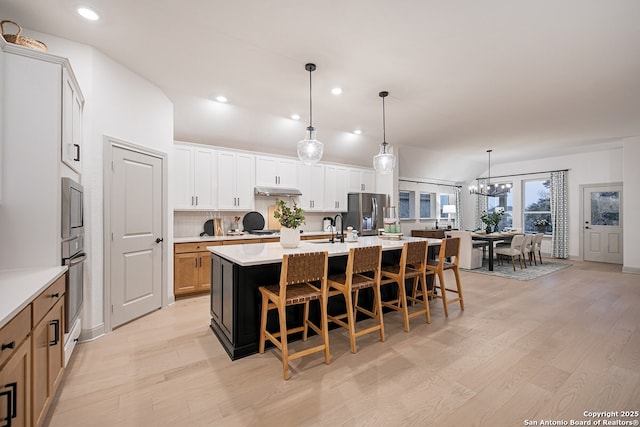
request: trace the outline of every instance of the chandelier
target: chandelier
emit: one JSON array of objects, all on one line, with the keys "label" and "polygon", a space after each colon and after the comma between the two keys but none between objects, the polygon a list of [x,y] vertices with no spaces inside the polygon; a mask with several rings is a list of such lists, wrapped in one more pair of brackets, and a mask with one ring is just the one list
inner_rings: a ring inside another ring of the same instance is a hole
[{"label": "chandelier", "polygon": [[490,161],[492,149],[487,150],[488,156],[488,176],[486,186],[481,184],[477,187],[472,185],[469,189],[470,194],[474,195],[496,197],[508,194],[511,188],[511,183],[503,184],[491,184],[491,178],[490,169],[491,161]]},{"label": "chandelier", "polygon": [[316,70],[316,65],[312,63],[307,63],[305,66],[305,70],[309,72],[309,108],[310,112],[309,117],[309,125],[306,129],[306,133],[305,138],[297,143],[297,152],[299,160],[306,165],[311,165],[318,162],[322,158],[323,152],[323,143],[317,140],[315,128],[313,127],[312,120],[312,83],[311,76],[312,72]]},{"label": "chandelier", "polygon": [[373,159],[374,170],[383,175],[392,173],[395,166],[395,156],[387,151],[390,144],[386,142],[385,110],[384,98],[390,94],[386,91],[381,91],[378,95],[382,98],[383,126],[383,141],[380,145],[380,152]]}]

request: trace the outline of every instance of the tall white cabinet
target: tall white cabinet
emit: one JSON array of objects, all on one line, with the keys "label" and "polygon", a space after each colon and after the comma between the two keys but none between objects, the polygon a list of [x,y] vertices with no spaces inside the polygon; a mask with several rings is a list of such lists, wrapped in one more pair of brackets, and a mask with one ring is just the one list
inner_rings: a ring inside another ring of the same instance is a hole
[{"label": "tall white cabinet", "polygon": [[253,155],[239,152],[223,151],[218,151],[218,209],[223,210],[253,210],[254,204],[255,158]]},{"label": "tall white cabinet", "polygon": [[323,164],[305,165],[301,164],[299,167],[299,188],[302,194],[299,199],[299,205],[306,211],[314,211],[321,212],[325,210],[325,205],[324,201],[325,195],[325,167]]},{"label": "tall white cabinet", "polygon": [[205,147],[182,145],[174,145],[174,177],[173,182],[174,210],[217,210],[217,190],[218,186],[217,165],[217,151]]},{"label": "tall white cabinet", "polygon": [[348,168],[334,165],[325,165],[325,211],[330,212],[346,212],[347,208]]},{"label": "tall white cabinet", "polygon": [[[60,239],[61,235],[61,216],[60,211],[61,183],[60,178],[63,174],[79,180],[80,163],[72,163],[72,167],[67,165],[62,154],[64,150],[63,135],[71,135],[69,143],[81,146],[81,128],[83,99],[67,59],[18,46],[2,43],[2,92],[3,196],[0,214],[0,237],[9,244],[0,246],[0,269],[57,266],[61,263]],[[70,99],[75,100],[76,106],[65,107],[65,92],[72,87],[74,92]],[[64,116],[65,108],[70,108],[72,114],[69,123]]]}]

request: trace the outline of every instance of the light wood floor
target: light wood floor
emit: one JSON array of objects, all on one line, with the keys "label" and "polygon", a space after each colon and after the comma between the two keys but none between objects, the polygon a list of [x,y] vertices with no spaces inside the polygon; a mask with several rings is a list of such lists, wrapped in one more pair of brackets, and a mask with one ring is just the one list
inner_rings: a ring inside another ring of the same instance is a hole
[{"label": "light wood floor", "polygon": [[359,353],[352,355],[343,328],[330,332],[332,364],[324,366],[321,353],[293,361],[291,380],[283,381],[280,359],[274,350],[232,362],[208,327],[209,319],[208,296],[179,300],[175,305],[133,322],[96,341],[79,345],[69,366],[49,426],[293,426],[308,425],[523,426],[526,420],[582,420],[584,411],[640,410],[640,276],[620,273],[620,266],[591,263],[575,263],[570,267],[527,283],[466,272],[461,273],[467,309],[461,313],[457,305],[450,308],[450,318],[444,318],[440,301],[431,301],[432,324],[428,325],[418,318],[411,320],[411,333],[404,333],[399,312],[385,315],[387,341],[381,344],[378,333],[358,339]]}]

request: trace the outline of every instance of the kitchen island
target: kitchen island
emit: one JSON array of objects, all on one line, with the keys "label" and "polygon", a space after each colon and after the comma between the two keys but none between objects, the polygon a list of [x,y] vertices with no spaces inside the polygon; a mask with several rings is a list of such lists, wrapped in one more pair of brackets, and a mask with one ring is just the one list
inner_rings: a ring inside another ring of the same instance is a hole
[{"label": "kitchen island", "polygon": [[[398,262],[401,250],[405,241],[427,240],[429,245],[429,257],[434,257],[434,248],[438,248],[442,240],[406,237],[402,240],[389,240],[372,236],[359,238],[357,242],[331,243],[327,239],[302,241],[299,247],[294,249],[285,249],[278,243],[263,243],[227,246],[212,246],[206,247],[211,253],[211,287],[210,300],[211,328],[229,355],[233,360],[258,352],[261,301],[258,286],[275,284],[279,282],[281,263],[284,254],[327,251],[329,258],[329,274],[344,272],[350,247],[382,245],[383,264],[393,264]],[[288,320],[293,326],[302,322],[302,311],[297,307],[289,307],[287,313]],[[330,298],[329,312],[345,304],[338,298]],[[276,312],[271,312],[269,316],[269,324],[277,324]],[[316,306],[312,304],[311,318],[317,315]],[[363,293],[360,298],[373,297]],[[366,304],[372,304],[372,301],[362,301]]]}]

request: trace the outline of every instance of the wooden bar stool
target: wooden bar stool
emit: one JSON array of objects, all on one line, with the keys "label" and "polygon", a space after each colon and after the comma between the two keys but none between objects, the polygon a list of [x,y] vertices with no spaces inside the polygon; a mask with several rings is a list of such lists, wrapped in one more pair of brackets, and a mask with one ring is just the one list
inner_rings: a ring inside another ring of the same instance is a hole
[{"label": "wooden bar stool", "polygon": [[[398,290],[396,299],[388,301],[381,301],[382,306],[402,312],[404,320],[404,328],[406,332],[410,332],[409,318],[415,317],[424,314],[427,323],[431,323],[428,301],[428,297],[421,300],[415,299],[414,297],[408,298],[406,293],[405,280],[413,278],[414,280],[413,286],[416,290],[419,283],[423,292],[427,293],[426,270],[427,240],[421,241],[406,242],[403,246],[399,265],[385,266],[381,267],[382,273],[381,285],[396,283],[398,284]],[[407,299],[423,303],[423,309],[409,313]]]},{"label": "wooden bar stool", "polygon": [[[373,246],[369,247],[350,248],[345,273],[328,276],[329,298],[339,295],[343,295],[345,302],[345,313],[337,315],[328,315],[328,320],[349,330],[351,353],[357,353],[356,338],[363,335],[377,331],[380,333],[380,341],[385,342],[383,317],[380,294],[380,284],[381,274],[380,270],[382,251],[382,246]],[[372,288],[374,295],[374,305],[371,311],[358,305],[359,290]],[[376,325],[357,331],[355,327],[356,316],[358,311],[376,320]],[[370,273],[371,277],[362,273]],[[343,322],[346,317],[347,323]]]},{"label": "wooden bar stool", "polygon": [[[433,294],[434,298],[442,299],[445,316],[448,316],[448,304],[452,303],[459,302],[461,310],[464,310],[464,302],[458,266],[459,260],[460,242],[460,238],[448,238],[442,240],[437,261],[429,260],[426,267],[431,273],[437,275],[439,283],[440,291],[438,294]],[[445,285],[444,274],[444,270],[453,270],[456,283],[456,289],[449,288]],[[448,300],[447,292],[456,293],[457,297]],[[446,262],[447,258],[453,258],[453,262]]]},{"label": "wooden bar stool", "polygon": [[[266,338],[270,341],[282,352],[283,374],[285,380],[289,380],[289,361],[320,351],[324,351],[325,364],[330,364],[330,354],[328,336],[327,309],[328,291],[327,285],[328,252],[315,252],[299,254],[284,254],[283,259],[279,285],[263,286],[259,287],[262,297],[261,322],[259,348],[259,353],[264,353]],[[303,341],[307,340],[309,326],[322,338],[323,344],[289,354],[287,340],[289,334],[303,331]],[[304,304],[304,316],[303,325],[287,330],[286,306]],[[267,330],[267,312],[272,309],[277,309],[278,313],[280,330],[272,333]],[[320,326],[313,324],[309,319],[309,303],[313,300],[320,300]]]}]

